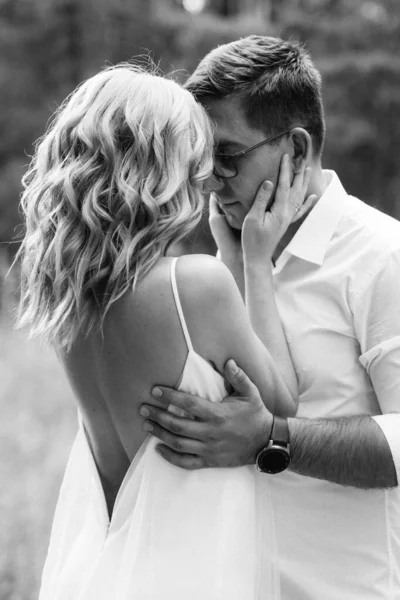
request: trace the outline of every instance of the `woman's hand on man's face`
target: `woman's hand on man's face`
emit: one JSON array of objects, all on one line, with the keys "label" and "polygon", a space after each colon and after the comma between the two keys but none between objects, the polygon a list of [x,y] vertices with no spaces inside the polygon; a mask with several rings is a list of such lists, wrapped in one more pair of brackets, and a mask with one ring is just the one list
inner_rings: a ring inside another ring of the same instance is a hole
[{"label": "woman's hand on man's face", "polygon": [[300,219],[309,209],[316,200],[316,195],[306,196],[311,174],[311,168],[303,165],[300,171],[295,174],[291,184],[291,174],[289,157],[286,153],[282,158],[277,186],[274,192],[272,181],[265,181],[260,187],[253,203],[244,221],[242,232],[242,241],[243,253],[245,261],[252,263],[259,260],[265,264],[266,260],[271,259],[274,252],[280,240],[290,224]]},{"label": "woman's hand on man's face", "polygon": [[209,223],[212,234],[218,248],[222,262],[228,266],[231,266],[238,262],[242,263],[242,251],[240,237],[240,232],[233,230],[228,223],[226,217],[220,210],[214,195],[211,192],[209,206]]}]

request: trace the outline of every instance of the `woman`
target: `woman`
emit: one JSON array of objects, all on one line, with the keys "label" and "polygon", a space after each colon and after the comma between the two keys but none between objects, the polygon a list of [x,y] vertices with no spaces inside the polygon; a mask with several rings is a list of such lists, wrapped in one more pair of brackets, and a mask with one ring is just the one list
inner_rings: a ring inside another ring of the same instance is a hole
[{"label": "woman", "polygon": [[[192,231],[199,222],[203,208],[203,187],[213,170],[212,130],[205,111],[177,83],[126,64],[105,70],[85,82],[65,101],[39,145],[26,178],[22,204],[26,219],[26,233],[20,252],[22,259],[22,295],[18,325],[28,325],[33,335],[40,334],[54,345],[77,399],[80,427],[70,457],[59,498],[42,583],[40,600],[217,599],[277,598],[273,564],[274,552],[273,518],[267,509],[267,478],[258,476],[253,467],[189,472],[170,465],[156,453],[155,443],[142,428],[138,412],[141,403],[155,403],[150,390],[159,381],[219,402],[226,394],[222,373],[226,359],[233,358],[252,378],[270,409],[283,415],[295,415],[297,404],[296,380],[271,290],[266,294],[264,307],[269,307],[269,329],[255,308],[250,320],[231,274],[218,260],[208,256],[181,256],[178,261],[167,256],[168,248]],[[304,196],[307,183],[304,172],[296,176],[290,195],[279,197],[292,216],[295,202]],[[266,391],[271,377],[280,391],[280,406],[271,406]],[[245,254],[252,254],[252,219],[247,224]],[[248,291],[250,304],[264,286],[254,282]],[[289,178],[287,162],[281,170],[281,179]],[[260,341],[269,336],[269,350]],[[262,493],[263,506],[257,506]]]}]

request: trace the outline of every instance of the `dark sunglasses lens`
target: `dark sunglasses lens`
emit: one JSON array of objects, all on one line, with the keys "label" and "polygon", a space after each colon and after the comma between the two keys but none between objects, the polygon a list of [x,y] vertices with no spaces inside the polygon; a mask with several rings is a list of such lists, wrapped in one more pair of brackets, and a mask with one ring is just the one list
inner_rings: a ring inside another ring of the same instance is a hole
[{"label": "dark sunglasses lens", "polygon": [[214,158],[214,167],[213,172],[215,176],[222,178],[228,178],[235,177],[237,173],[235,165],[232,160],[222,159],[216,155]]}]

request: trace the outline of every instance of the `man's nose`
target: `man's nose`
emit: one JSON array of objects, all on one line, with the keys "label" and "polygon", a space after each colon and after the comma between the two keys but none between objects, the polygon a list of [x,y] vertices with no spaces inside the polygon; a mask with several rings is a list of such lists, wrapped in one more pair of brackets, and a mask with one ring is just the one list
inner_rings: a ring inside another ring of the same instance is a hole
[{"label": "man's nose", "polygon": [[210,192],[217,192],[221,190],[223,188],[224,184],[223,179],[217,177],[213,174],[205,180],[204,185],[205,189],[209,191]]}]

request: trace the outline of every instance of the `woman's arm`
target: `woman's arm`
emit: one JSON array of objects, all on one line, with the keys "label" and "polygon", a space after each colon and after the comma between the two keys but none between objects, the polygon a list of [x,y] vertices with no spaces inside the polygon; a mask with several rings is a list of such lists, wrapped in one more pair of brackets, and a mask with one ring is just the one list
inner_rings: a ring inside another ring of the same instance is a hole
[{"label": "woman's arm", "polygon": [[243,226],[242,239],[244,262],[245,294],[247,310],[254,330],[268,349],[280,372],[296,405],[298,401],[298,383],[286,338],[276,303],[273,287],[272,262],[273,254],[280,239],[293,219],[293,215],[298,215],[302,206],[301,214],[304,214],[303,204],[309,181],[310,170],[303,168],[294,177],[292,186],[288,155],[283,155],[277,187],[272,205],[273,184],[269,181],[263,183],[246,218]]},{"label": "woman's arm", "polygon": [[205,358],[215,364],[219,372],[223,373],[225,364],[231,357],[247,373],[259,390],[265,404],[271,412],[284,416],[293,416],[297,409],[297,402],[292,396],[282,374],[266,346],[254,331],[239,290],[229,269],[216,258],[205,255],[188,255],[180,258],[178,268],[178,285],[184,306],[184,310],[195,349]]},{"label": "woman's arm", "polygon": [[246,305],[252,327],[268,350],[281,374],[290,393],[297,406],[298,399],[298,382],[285,335],[276,304],[273,287],[273,280],[271,264],[267,261],[262,264],[253,263],[245,264],[245,283]]}]

